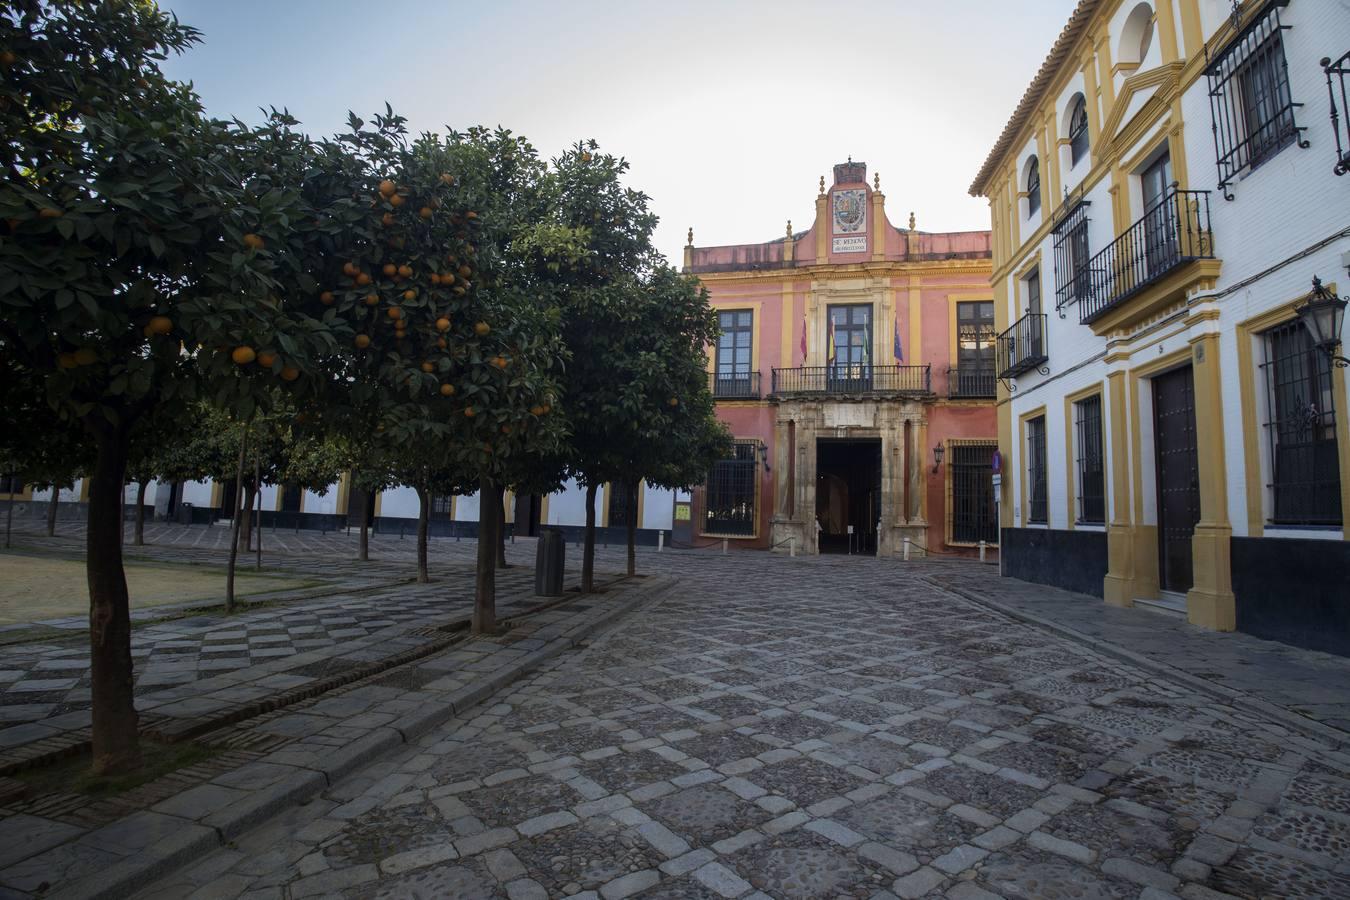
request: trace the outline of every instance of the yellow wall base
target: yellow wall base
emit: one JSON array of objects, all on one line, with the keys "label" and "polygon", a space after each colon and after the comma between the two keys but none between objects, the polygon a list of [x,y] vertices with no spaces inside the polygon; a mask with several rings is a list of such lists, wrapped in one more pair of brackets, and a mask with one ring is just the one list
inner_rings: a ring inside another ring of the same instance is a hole
[{"label": "yellow wall base", "polygon": [[1235,599],[1231,587],[1231,528],[1226,525],[1209,525],[1202,523],[1197,526],[1192,538],[1194,586],[1187,594],[1188,621],[1192,624],[1218,631],[1235,631]]}]

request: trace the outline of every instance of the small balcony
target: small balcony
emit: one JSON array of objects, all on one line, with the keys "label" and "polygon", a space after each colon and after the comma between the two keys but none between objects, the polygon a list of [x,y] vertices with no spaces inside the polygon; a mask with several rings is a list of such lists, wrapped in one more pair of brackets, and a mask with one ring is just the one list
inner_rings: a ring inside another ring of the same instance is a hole
[{"label": "small balcony", "polygon": [[931,395],[931,368],[927,365],[897,365],[877,366],[866,364],[842,364],[826,366],[772,369],[772,393],[776,396],[862,396]]},{"label": "small balcony", "polygon": [[992,365],[979,366],[955,367],[947,369],[948,399],[989,399],[995,396],[996,375]]},{"label": "small balcony", "polygon": [[1041,367],[1048,359],[1048,347],[1046,331],[1046,313],[1028,313],[999,335],[996,344],[996,370],[1000,379],[1009,379]]},{"label": "small balcony", "polygon": [[709,372],[710,390],[714,400],[761,399],[761,376],[759,372]]},{"label": "small balcony", "polygon": [[1074,296],[1082,324],[1091,324],[1107,317],[1137,295],[1182,270],[1188,263],[1215,259],[1210,219],[1208,191],[1182,191],[1174,183],[1163,197],[1151,207],[1118,238],[1093,257],[1083,271],[1074,278]]}]

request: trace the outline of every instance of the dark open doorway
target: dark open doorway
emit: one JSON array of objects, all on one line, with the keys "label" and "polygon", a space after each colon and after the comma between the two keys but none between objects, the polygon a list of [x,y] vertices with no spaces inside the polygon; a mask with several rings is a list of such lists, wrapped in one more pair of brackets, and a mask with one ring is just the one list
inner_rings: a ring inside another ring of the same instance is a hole
[{"label": "dark open doorway", "polygon": [[880,516],[881,454],[881,439],[819,439],[817,446],[816,512],[819,525],[819,547],[821,553],[876,553],[877,525]]},{"label": "dark open doorway", "polygon": [[515,496],[514,521],[514,533],[518,536],[537,536],[541,522],[542,500],[541,496],[536,494],[519,494]]}]

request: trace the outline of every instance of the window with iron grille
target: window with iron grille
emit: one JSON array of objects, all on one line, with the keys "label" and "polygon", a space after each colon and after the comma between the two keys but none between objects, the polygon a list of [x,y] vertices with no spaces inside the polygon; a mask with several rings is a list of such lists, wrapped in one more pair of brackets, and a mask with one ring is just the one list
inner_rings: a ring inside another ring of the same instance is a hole
[{"label": "window with iron grille", "polygon": [[951,543],[999,542],[999,531],[994,498],[992,460],[997,447],[996,442],[980,443],[953,443],[950,449],[949,475],[951,479],[952,500]]},{"label": "window with iron grille", "polygon": [[612,527],[626,527],[628,523],[631,493],[626,483],[620,481],[610,482],[608,494],[608,524]]},{"label": "window with iron grille", "polygon": [[1026,183],[1028,216],[1037,212],[1041,205],[1041,183],[1038,158],[1032,157],[1029,163]]},{"label": "window with iron grille", "polygon": [[1097,395],[1074,403],[1074,415],[1076,434],[1076,463],[1078,478],[1078,522],[1085,524],[1105,524],[1105,504],[1101,396]]},{"label": "window with iron grille", "polygon": [[718,312],[718,320],[721,333],[717,342],[715,362],[718,382],[726,382],[728,388],[734,387],[736,382],[748,381],[752,363],[753,310],[730,310]]},{"label": "window with iron grille", "polygon": [[1046,427],[1044,415],[1027,420],[1026,427],[1027,442],[1028,508],[1028,523],[1046,524],[1048,511],[1047,492],[1048,487],[1047,478]]},{"label": "window with iron grille", "polygon": [[993,301],[963,301],[957,303],[957,365],[959,371],[980,372],[992,372],[994,364],[994,341],[995,337],[994,306]]},{"label": "window with iron grille", "polygon": [[1343,513],[1340,501],[1340,478],[1331,364],[1326,354],[1316,349],[1304,326],[1297,319],[1263,333],[1265,360],[1263,366],[1268,395],[1268,418],[1266,428],[1270,451],[1270,485],[1273,523],[1305,525],[1341,525]]},{"label": "window with iron grille", "polygon": [[433,495],[430,500],[429,519],[452,520],[454,496],[453,495]]},{"label": "window with iron grille", "polygon": [[1089,134],[1086,103],[1084,98],[1081,94],[1076,97],[1070,117],[1069,133],[1071,165],[1075,165],[1087,154],[1089,146]]},{"label": "window with iron grille", "polygon": [[1031,314],[1038,314],[1042,311],[1041,294],[1041,283],[1039,269],[1035,269],[1024,278],[1027,300],[1027,312]]},{"label": "window with iron grille", "polygon": [[1089,201],[1081,201],[1065,212],[1056,223],[1052,232],[1056,287],[1056,311],[1090,294],[1090,260],[1087,210],[1090,205]]},{"label": "window with iron grille", "polygon": [[1229,186],[1242,174],[1273,156],[1290,143],[1297,142],[1303,147],[1309,146],[1295,120],[1295,110],[1303,104],[1292,102],[1282,35],[1288,27],[1280,22],[1280,9],[1288,5],[1288,0],[1271,0],[1211,62],[1207,70],[1219,186],[1226,199],[1233,200]]},{"label": "window with iron grille", "polygon": [[733,457],[715,462],[707,480],[705,494],[706,507],[704,529],[704,534],[739,536],[753,536],[756,529],[756,495],[755,486],[757,441],[738,441],[733,444]]}]

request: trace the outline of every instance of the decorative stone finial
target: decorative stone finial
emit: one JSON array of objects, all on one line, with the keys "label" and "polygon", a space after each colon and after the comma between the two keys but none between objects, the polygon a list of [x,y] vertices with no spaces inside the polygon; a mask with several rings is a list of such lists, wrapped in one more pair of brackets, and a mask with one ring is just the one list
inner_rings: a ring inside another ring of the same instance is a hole
[{"label": "decorative stone finial", "polygon": [[822,197],[825,193],[825,179],[823,175],[821,175],[819,183],[819,192]]},{"label": "decorative stone finial", "polygon": [[692,227],[689,227],[687,237],[687,246],[692,247],[693,245],[693,231]]},{"label": "decorative stone finial", "polygon": [[908,226],[911,231],[915,230],[916,224],[915,214],[911,211],[909,218]]},{"label": "decorative stone finial", "polygon": [[791,240],[793,236],[793,231],[791,221],[792,220],[788,219],[786,225],[786,236],[788,240]]},{"label": "decorative stone finial", "polygon": [[879,173],[874,173],[874,190],[880,191],[880,178]]}]

